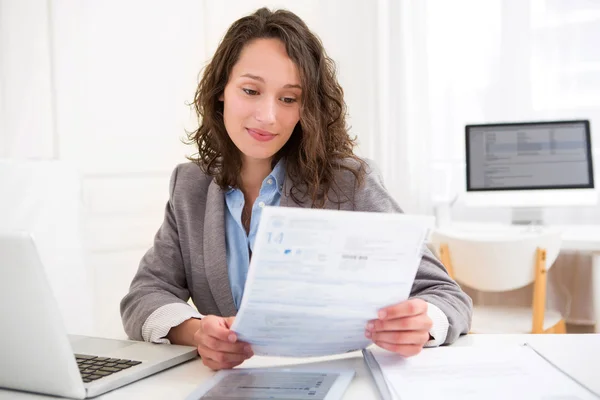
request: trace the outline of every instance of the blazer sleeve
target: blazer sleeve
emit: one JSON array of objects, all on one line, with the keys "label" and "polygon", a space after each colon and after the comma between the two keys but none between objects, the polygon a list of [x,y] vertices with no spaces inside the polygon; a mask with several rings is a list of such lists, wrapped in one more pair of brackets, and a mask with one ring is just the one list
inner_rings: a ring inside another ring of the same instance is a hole
[{"label": "blazer sleeve", "polygon": [[172,174],[170,181],[170,195],[165,210],[164,221],[155,236],[153,245],[145,254],[140,262],[138,270],[133,279],[128,294],[121,300],[120,309],[122,320],[126,334],[131,338],[137,340],[143,340],[142,333],[142,326],[147,319],[154,311],[163,306],[175,303],[182,303],[186,304],[190,296],[179,241],[176,217],[174,211],[174,201],[173,194],[177,179],[178,167]]},{"label": "blazer sleeve", "polygon": [[[462,334],[468,333],[471,324],[472,314],[472,300],[448,274],[444,265],[424,246],[423,254],[411,291],[410,297],[420,298],[436,306],[447,316],[449,324],[448,332],[444,343],[448,344],[452,343]],[[357,188],[354,196],[355,210],[360,211],[366,211],[396,213],[402,213],[401,209],[385,188],[382,178],[375,164],[371,160],[367,164],[366,173],[363,184]]]}]

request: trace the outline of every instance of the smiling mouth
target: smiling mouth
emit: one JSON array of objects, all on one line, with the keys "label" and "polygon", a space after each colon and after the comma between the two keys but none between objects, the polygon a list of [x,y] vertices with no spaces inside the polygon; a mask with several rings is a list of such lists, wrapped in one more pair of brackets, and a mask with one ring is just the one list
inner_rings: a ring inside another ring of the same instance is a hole
[{"label": "smiling mouth", "polygon": [[246,128],[247,131],[251,137],[258,141],[263,142],[269,141],[275,138],[277,135],[269,132],[257,129]]}]

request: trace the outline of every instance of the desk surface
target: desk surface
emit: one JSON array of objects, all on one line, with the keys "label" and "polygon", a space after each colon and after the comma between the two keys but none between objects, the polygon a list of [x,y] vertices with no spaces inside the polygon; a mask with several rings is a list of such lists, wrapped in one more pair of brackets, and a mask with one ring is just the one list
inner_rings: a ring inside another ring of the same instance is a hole
[{"label": "desk surface", "polygon": [[[460,338],[453,346],[492,346],[529,343],[553,363],[600,395],[600,381],[597,374],[600,369],[600,334],[566,335],[469,335]],[[202,382],[215,373],[203,366],[200,360],[196,359],[144,379],[96,398],[104,400],[125,400],[141,398],[148,399],[183,399]],[[353,368],[357,373],[343,399],[367,399],[376,398],[376,390],[366,369],[361,354],[356,352],[340,356],[311,359],[302,359],[255,357],[244,363],[242,367],[255,367],[293,365],[301,365],[305,367]],[[0,400],[11,399],[22,400],[49,399],[49,397],[4,390],[0,390]]]}]

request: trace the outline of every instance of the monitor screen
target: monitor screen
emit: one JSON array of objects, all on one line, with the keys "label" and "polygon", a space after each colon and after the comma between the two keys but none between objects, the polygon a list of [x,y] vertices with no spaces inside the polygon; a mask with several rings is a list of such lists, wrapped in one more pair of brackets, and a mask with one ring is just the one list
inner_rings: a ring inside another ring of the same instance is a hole
[{"label": "monitor screen", "polygon": [[467,191],[521,190],[544,189],[572,189],[594,188],[589,121],[557,121],[549,122],[466,125],[466,155]]}]

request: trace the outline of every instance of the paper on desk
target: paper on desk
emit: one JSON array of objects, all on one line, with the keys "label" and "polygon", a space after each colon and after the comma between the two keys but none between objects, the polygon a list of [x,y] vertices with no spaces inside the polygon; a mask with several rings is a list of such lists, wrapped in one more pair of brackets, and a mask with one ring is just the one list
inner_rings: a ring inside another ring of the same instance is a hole
[{"label": "paper on desk", "polygon": [[433,399],[463,400],[488,399],[517,399],[540,400],[561,399],[578,400],[599,399],[595,395],[548,362],[529,346],[501,346],[497,347],[449,347],[426,349],[415,357],[405,358],[379,348],[374,348],[371,352],[379,364],[394,399],[410,400]]},{"label": "paper on desk", "polygon": [[241,340],[252,344],[253,352],[258,355],[287,356],[318,356],[348,352],[364,348],[371,343],[364,335],[367,322],[377,317],[377,311],[382,307],[398,303],[408,298],[421,257],[427,231],[433,224],[433,217],[407,215],[273,207],[268,207],[263,210],[241,305],[232,328]]}]

